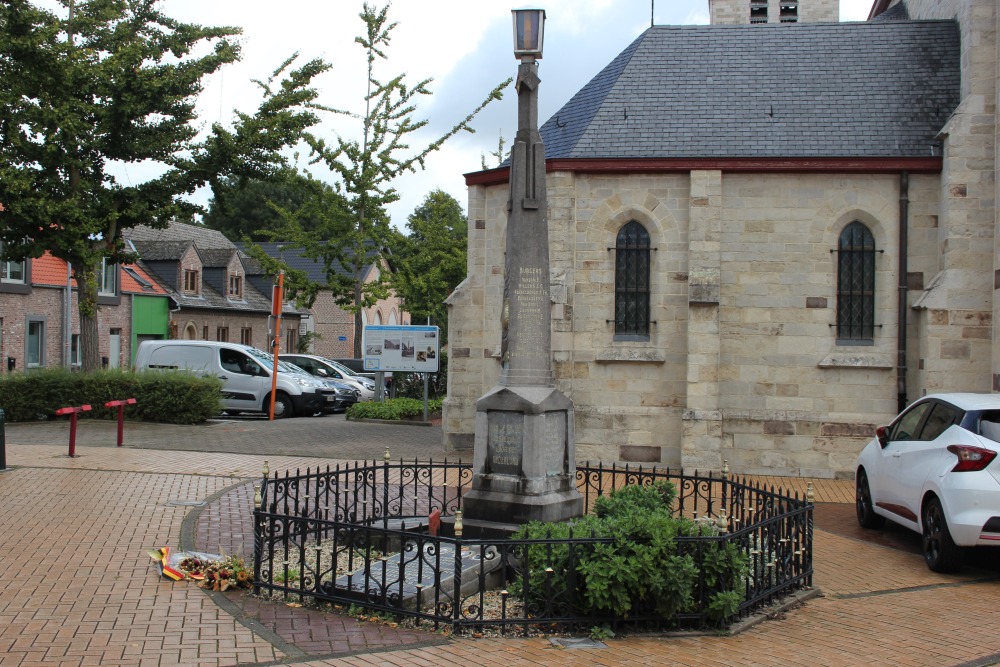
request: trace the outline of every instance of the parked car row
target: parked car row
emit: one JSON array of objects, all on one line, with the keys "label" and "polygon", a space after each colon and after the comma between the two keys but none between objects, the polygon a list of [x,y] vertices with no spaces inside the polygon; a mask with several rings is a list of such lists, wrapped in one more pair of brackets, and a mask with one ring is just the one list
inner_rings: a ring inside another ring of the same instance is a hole
[{"label": "parked car row", "polygon": [[298,354],[280,354],[278,359],[291,363],[317,377],[339,381],[351,385],[360,391],[360,401],[370,401],[375,399],[375,382],[369,377],[363,376],[339,362],[331,359],[316,355]]},{"label": "parked car row", "polygon": [[373,396],[374,383],[369,387],[363,382],[331,375],[311,374],[291,361],[279,356],[277,376],[272,376],[275,365],[273,355],[250,346],[230,342],[171,340],[142,341],[137,350],[135,366],[136,370],[180,370],[217,377],[222,381],[222,401],[225,412],[229,414],[244,412],[270,412],[273,385],[274,417],[278,418],[343,411],[362,399],[363,390]]}]

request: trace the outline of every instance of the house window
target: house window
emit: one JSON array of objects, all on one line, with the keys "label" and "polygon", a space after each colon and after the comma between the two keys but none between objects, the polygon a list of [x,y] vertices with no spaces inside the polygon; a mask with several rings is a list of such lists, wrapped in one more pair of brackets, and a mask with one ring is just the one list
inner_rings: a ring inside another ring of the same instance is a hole
[{"label": "house window", "polygon": [[241,330],[241,343],[245,345],[252,346],[252,328],[248,327],[242,327]]},{"label": "house window", "polygon": [[298,352],[297,348],[298,342],[298,330],[294,328],[289,328],[286,332],[286,353],[294,353]]},{"label": "house window", "polygon": [[209,327],[206,325],[204,325],[203,328],[202,336],[203,340],[210,340],[209,335]]},{"label": "house window", "polygon": [[840,236],[838,249],[837,316],[837,339],[840,344],[872,344],[874,339],[875,287],[875,244],[873,235],[867,226],[855,220],[845,227]]},{"label": "house window", "polygon": [[117,281],[118,265],[114,263],[110,263],[108,258],[103,258],[98,276],[98,294],[104,296],[114,296],[117,292]]},{"label": "house window", "polygon": [[230,274],[229,279],[228,296],[231,298],[238,299],[242,298],[242,277],[235,274]]},{"label": "house window", "polygon": [[82,366],[82,354],[80,344],[80,334],[71,334],[70,357],[70,364],[73,366]]},{"label": "house window", "polygon": [[228,327],[218,327],[217,330],[216,340],[220,342],[228,342]]},{"label": "house window", "polygon": [[631,221],[622,227],[617,236],[615,264],[615,336],[628,338],[637,336],[648,339],[650,319],[649,314],[650,290],[650,241],[648,231],[637,221]]},{"label": "house window", "polygon": [[25,360],[27,368],[36,368],[44,366],[45,362],[45,321],[42,319],[28,319],[26,326],[25,349]]},{"label": "house window", "polygon": [[183,284],[183,291],[192,294],[200,294],[200,271],[193,269],[184,269],[183,274],[184,281]]},{"label": "house window", "polygon": [[[26,282],[25,261],[0,261],[0,282],[23,284]],[[0,244],[0,251],[3,247],[3,244]]]}]

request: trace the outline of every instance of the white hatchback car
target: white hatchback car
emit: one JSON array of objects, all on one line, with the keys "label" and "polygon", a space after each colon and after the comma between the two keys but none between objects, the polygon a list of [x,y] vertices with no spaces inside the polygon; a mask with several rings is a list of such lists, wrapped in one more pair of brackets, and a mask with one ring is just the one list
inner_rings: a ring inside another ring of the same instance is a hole
[{"label": "white hatchback car", "polygon": [[997,457],[1000,446],[1000,394],[957,393],[928,395],[914,402],[889,425],[878,427],[875,438],[860,453],[856,466],[856,506],[858,522],[865,528],[880,528],[887,519],[921,533],[925,560],[931,570],[941,572],[953,570],[962,563],[962,547],[1000,546],[1000,462]]}]

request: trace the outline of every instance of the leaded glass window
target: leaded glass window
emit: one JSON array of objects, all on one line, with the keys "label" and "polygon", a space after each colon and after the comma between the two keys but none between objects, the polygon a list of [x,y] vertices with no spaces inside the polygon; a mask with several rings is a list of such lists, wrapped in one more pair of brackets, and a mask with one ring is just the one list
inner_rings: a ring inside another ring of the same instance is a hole
[{"label": "leaded glass window", "polygon": [[856,221],[846,226],[840,236],[838,250],[837,323],[837,341],[848,343],[870,343],[874,340],[875,294],[875,258],[876,252],[873,234],[864,224]]},{"label": "leaded glass window", "polygon": [[648,336],[650,320],[650,239],[647,230],[638,222],[630,221],[621,228],[617,236],[615,265],[615,334],[626,336]]}]

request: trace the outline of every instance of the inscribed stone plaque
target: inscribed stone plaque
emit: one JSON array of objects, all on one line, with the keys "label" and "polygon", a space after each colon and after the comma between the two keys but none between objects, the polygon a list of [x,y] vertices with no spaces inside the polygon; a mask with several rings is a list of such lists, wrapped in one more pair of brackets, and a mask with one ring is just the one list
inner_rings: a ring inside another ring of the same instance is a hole
[{"label": "inscribed stone plaque", "polygon": [[524,416],[521,412],[498,411],[488,411],[488,437],[487,448],[490,472],[497,474],[516,475],[521,475],[522,465],[524,426]]},{"label": "inscribed stone plaque", "polygon": [[546,412],[542,417],[544,421],[544,442],[542,443],[546,474],[551,476],[564,474],[567,470],[566,454],[567,448],[567,413],[563,411]]}]

